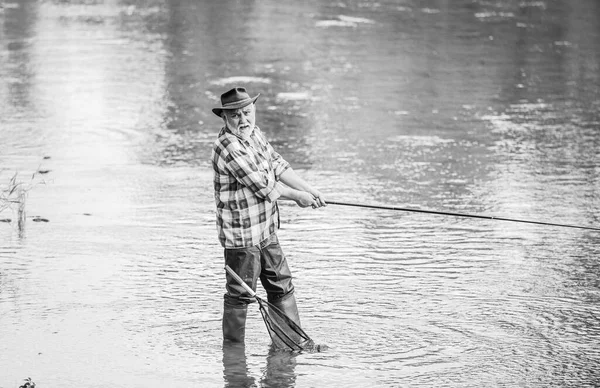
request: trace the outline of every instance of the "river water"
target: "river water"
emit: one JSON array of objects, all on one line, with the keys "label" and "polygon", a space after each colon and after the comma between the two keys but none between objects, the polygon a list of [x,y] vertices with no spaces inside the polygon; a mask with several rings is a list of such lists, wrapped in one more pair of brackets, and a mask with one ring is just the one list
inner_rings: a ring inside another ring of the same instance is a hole
[{"label": "river water", "polygon": [[257,122],[276,148],[298,172],[332,200],[484,215],[600,227],[600,4],[597,0],[487,1],[482,0],[200,1],[186,0],[6,1],[0,7],[0,188],[6,191],[15,172],[26,193],[24,227],[19,228],[17,203],[0,212],[0,243],[0,387],[17,387],[29,376],[39,387],[433,387],[579,387],[600,385],[600,231],[331,205],[314,211],[282,203],[280,239],[292,268],[303,327],[316,342],[330,347],[325,352],[294,354],[273,351],[257,308],[250,310],[245,347],[222,348],[221,319],[224,278],[222,251],[216,239],[210,149],[221,123],[210,111],[224,90],[240,85],[257,95]]}]

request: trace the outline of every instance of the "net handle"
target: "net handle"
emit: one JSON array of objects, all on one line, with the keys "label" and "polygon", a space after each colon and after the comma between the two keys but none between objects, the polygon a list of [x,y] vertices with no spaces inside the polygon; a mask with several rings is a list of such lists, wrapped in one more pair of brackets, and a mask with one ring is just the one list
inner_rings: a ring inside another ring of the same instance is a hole
[{"label": "net handle", "polygon": [[256,296],[256,294],[243,280],[240,276],[236,273],[227,265],[225,265],[225,270],[254,298]]}]

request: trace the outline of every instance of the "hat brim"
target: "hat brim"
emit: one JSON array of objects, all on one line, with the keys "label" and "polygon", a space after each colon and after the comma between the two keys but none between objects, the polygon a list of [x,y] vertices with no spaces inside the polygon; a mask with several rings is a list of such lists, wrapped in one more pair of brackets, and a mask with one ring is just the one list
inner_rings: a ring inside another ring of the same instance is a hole
[{"label": "hat brim", "polygon": [[242,101],[236,104],[232,104],[225,107],[221,107],[213,108],[212,111],[217,116],[221,117],[222,112],[225,110],[234,110],[239,109],[256,102],[256,101],[260,95],[260,93],[254,97],[248,100]]}]

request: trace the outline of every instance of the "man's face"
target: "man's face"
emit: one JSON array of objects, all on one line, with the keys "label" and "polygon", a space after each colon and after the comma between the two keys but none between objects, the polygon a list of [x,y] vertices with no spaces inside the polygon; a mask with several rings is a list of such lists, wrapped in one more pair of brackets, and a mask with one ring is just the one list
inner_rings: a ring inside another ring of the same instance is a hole
[{"label": "man's face", "polygon": [[255,105],[252,103],[244,107],[236,110],[224,111],[224,122],[231,132],[245,139],[249,138],[254,129],[255,123]]}]

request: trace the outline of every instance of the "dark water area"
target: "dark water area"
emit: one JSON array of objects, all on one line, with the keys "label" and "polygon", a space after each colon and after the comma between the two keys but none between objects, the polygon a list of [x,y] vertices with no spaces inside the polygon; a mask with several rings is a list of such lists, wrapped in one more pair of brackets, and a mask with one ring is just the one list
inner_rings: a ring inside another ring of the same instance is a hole
[{"label": "dark water area", "polygon": [[0,388],[17,387],[29,376],[39,386],[128,387],[487,387],[591,387],[600,385],[600,231],[332,205],[313,211],[282,203],[280,239],[292,269],[303,329],[327,351],[296,354],[273,351],[258,309],[250,309],[245,346],[223,346],[221,338],[222,295],[225,291],[222,252],[215,229],[210,149],[222,122],[211,112],[221,93],[239,84],[257,95],[257,124],[297,172],[333,200],[600,227],[600,3],[596,1],[434,1],[398,0],[332,1],[59,1],[25,0],[0,3],[0,200],[7,198],[15,172],[25,191],[25,227],[18,228],[19,204],[0,201],[0,276]]}]

